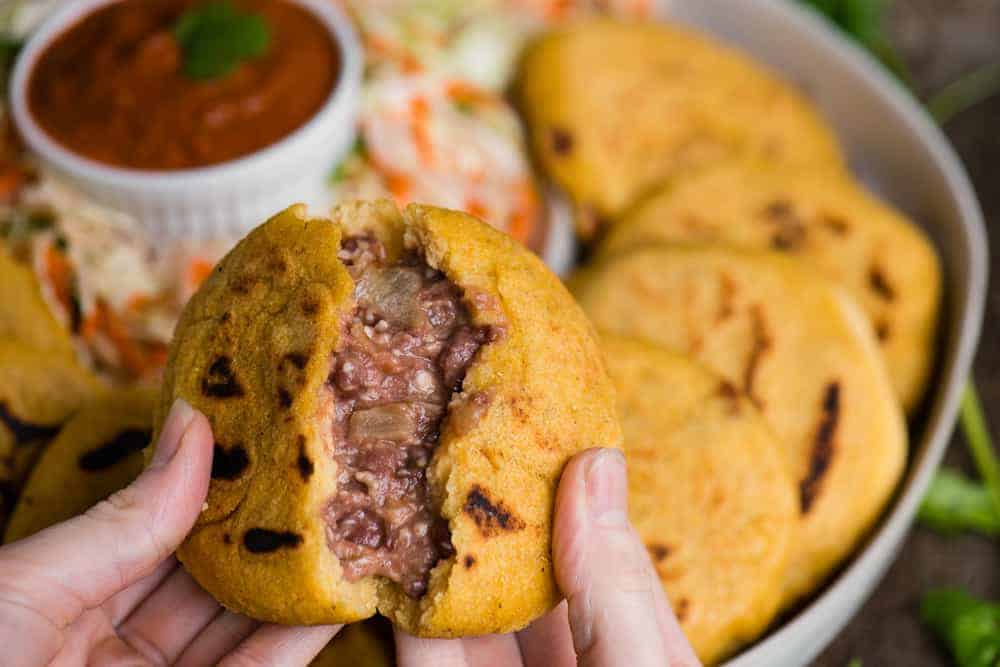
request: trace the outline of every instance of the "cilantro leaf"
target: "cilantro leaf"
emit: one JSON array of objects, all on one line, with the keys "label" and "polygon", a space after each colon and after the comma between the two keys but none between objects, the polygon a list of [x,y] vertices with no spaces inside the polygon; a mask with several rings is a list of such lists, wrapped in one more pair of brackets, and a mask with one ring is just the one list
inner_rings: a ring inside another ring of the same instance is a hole
[{"label": "cilantro leaf", "polygon": [[996,667],[1000,662],[1000,605],[975,599],[963,591],[955,589],[938,589],[926,593],[922,601],[920,613],[922,619],[950,649],[958,667]]},{"label": "cilantro leaf", "polygon": [[942,533],[954,533],[966,531],[978,532],[990,536],[1000,535],[1000,513],[996,512],[990,492],[985,486],[975,483],[956,471],[943,468],[935,477],[921,506],[918,517],[923,523]]},{"label": "cilantro leaf", "polygon": [[240,11],[229,0],[209,2],[190,9],[181,16],[174,27],[173,33],[183,53],[183,70],[186,75],[195,79],[210,79],[225,76],[237,68],[241,63],[265,55],[270,42],[270,30],[261,15]]}]

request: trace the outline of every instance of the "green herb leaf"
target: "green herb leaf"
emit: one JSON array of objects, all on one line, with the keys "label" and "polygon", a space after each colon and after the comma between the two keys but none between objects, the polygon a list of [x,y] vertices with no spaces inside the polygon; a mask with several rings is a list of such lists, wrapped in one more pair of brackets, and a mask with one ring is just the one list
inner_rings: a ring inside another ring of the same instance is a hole
[{"label": "green herb leaf", "polygon": [[961,422],[968,446],[980,475],[984,481],[981,485],[955,471],[943,469],[936,476],[920,509],[919,518],[929,526],[942,532],[951,533],[966,531],[978,532],[990,536],[1000,535],[1000,467],[977,392],[970,382],[963,397],[961,409]]},{"label": "green herb leaf", "polygon": [[13,68],[13,65],[20,50],[23,44],[21,41],[7,35],[0,34],[0,93],[4,93],[7,89],[9,76]]},{"label": "green herb leaf", "polygon": [[940,532],[950,534],[966,531],[977,532],[990,536],[1000,535],[1000,512],[996,511],[990,491],[983,485],[973,482],[957,471],[943,468],[935,477],[921,506],[918,517],[923,523]]},{"label": "green herb leaf", "polygon": [[885,15],[889,0],[799,0],[799,2],[812,8],[823,15],[835,24],[846,34],[868,50],[904,83],[908,86],[911,79],[905,65],[893,48],[885,30]]},{"label": "green herb leaf", "polygon": [[53,229],[55,220],[54,214],[46,210],[28,210],[18,207],[14,207],[7,211],[5,216],[0,218],[0,238],[12,242],[29,240],[39,233]]},{"label": "green herb leaf", "polygon": [[329,181],[330,185],[336,185],[341,183],[346,180],[359,170],[367,160],[368,156],[368,150],[363,136],[359,133],[354,144],[349,152],[330,174]]},{"label": "green herb leaf", "polygon": [[205,3],[186,11],[177,22],[173,32],[183,52],[183,66],[186,76],[197,79],[211,79],[228,75],[243,62],[265,55],[270,41],[270,34],[267,24],[260,15],[239,11],[229,0]]},{"label": "green herb leaf", "polygon": [[996,667],[1000,662],[1000,605],[977,600],[963,591],[955,589],[941,589],[928,592],[924,597],[921,606],[921,618],[950,649],[959,667]]},{"label": "green herb leaf", "polygon": [[847,33],[859,41],[865,43],[878,39],[882,39],[882,21],[884,9],[884,3],[880,0],[800,0],[805,4],[810,6],[827,17]]},{"label": "green herb leaf", "polygon": [[847,667],[863,667],[863,664],[860,658],[854,658],[848,663]]},{"label": "green herb leaf", "polygon": [[23,45],[22,41],[8,35],[0,34],[0,62],[7,64],[13,62]]}]

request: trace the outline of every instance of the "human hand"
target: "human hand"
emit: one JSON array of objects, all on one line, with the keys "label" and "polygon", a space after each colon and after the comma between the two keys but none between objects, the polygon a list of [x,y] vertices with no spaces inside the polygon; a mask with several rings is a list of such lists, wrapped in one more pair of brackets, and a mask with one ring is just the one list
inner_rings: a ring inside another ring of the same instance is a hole
[{"label": "human hand", "polygon": [[0,549],[0,647],[6,667],[34,667],[44,665],[196,665],[219,664],[230,667],[266,665],[306,665],[340,627],[299,628],[264,625],[222,609],[178,564],[172,554],[198,518],[207,494],[213,449],[212,433],[206,418],[181,401],[170,412],[150,466],[134,483],[80,516]]},{"label": "human hand", "polygon": [[[221,665],[307,664],[340,627],[299,628],[264,625],[224,610],[179,567],[172,554],[196,520],[207,494],[213,442],[208,420],[180,401],[169,415],[153,460],[137,481],[83,515],[0,550],[0,644],[12,667],[54,664]],[[424,640],[396,632],[400,667],[497,665],[558,667],[579,664],[595,667],[610,665],[690,667],[698,664],[673,616],[643,546],[627,520],[624,460],[614,450],[590,450],[574,458],[565,469],[558,493],[553,544],[557,580],[569,600],[519,634],[455,640]]]},{"label": "human hand", "polygon": [[627,519],[627,487],[624,457],[617,450],[595,449],[580,453],[565,467],[558,490],[553,539],[553,553],[557,582],[568,600],[520,633],[454,640],[430,640],[416,638],[395,630],[399,667],[564,667],[578,664],[587,667],[665,667],[694,667],[700,664],[682,633],[642,543]]}]

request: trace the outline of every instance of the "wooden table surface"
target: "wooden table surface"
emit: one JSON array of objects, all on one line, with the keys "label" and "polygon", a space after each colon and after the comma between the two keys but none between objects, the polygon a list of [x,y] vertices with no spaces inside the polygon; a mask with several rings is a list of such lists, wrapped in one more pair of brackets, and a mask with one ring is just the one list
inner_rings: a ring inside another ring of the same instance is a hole
[{"label": "wooden table surface", "polygon": [[[946,538],[918,526],[909,536],[900,557],[862,611],[815,664],[824,667],[845,667],[852,658],[860,658],[865,666],[945,667],[953,664],[918,621],[917,610],[922,590],[939,585],[961,585],[977,595],[1000,601],[1000,543],[973,536]],[[924,98],[966,72],[988,63],[1000,63],[1000,0],[895,0],[891,16],[892,38],[913,74],[915,87]],[[991,238],[1000,241],[1000,95],[956,117],[945,129],[969,170],[983,206]],[[992,244],[990,291],[985,326],[976,363],[975,378],[996,437],[1000,439],[1000,247]],[[947,462],[972,470],[961,436],[955,434]]]}]

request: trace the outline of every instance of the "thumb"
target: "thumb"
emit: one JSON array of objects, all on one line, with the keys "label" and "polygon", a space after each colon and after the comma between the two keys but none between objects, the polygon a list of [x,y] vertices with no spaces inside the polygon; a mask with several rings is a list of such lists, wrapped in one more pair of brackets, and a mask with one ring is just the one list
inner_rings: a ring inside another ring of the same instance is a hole
[{"label": "thumb", "polygon": [[553,549],[557,582],[568,600],[570,629],[580,665],[587,667],[611,667],[615,665],[689,667],[699,664],[678,627],[641,541],[627,519],[627,483],[624,457],[620,451],[609,449],[593,449],[577,456],[566,466],[557,494]]},{"label": "thumb", "polygon": [[69,625],[86,610],[96,607],[121,590],[150,573],[175,550],[197,520],[207,494],[212,456],[212,435],[207,419],[180,399],[174,405],[166,421],[149,467],[130,485],[81,515],[0,550],[0,593],[4,602],[29,608],[59,628]]}]

